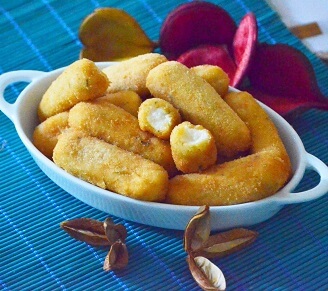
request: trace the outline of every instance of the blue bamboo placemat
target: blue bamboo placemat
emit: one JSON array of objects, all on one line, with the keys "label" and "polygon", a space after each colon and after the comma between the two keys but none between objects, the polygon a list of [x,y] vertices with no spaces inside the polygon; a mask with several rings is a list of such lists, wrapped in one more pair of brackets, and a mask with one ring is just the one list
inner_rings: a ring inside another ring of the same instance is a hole
[{"label": "blue bamboo placemat", "polygon": [[[129,266],[123,271],[106,273],[101,269],[107,252],[72,239],[59,228],[59,222],[79,217],[87,217],[103,220],[109,215],[92,208],[75,199],[50,181],[36,165],[17,136],[14,126],[4,114],[0,113],[0,289],[5,290],[199,290],[189,273],[182,244],[183,232],[150,227],[113,217],[115,222],[124,224],[128,231],[127,243],[130,255]],[[250,228],[259,232],[259,238],[253,245],[238,253],[214,261],[224,271],[228,284],[228,290],[328,290],[328,227],[327,223],[328,195],[317,200],[286,207],[270,220]],[[151,39],[158,39],[161,25],[167,14],[182,1],[168,0],[112,1],[98,0],[69,1],[41,0],[0,0],[0,74],[10,71],[23,69],[49,71],[68,65],[77,59],[81,46],[78,37],[78,30],[82,20],[96,8],[109,6],[123,9],[136,18]],[[306,54],[314,66],[322,92],[328,96],[328,69],[291,34],[264,1],[240,0],[219,0],[211,2],[220,5],[229,12],[238,24],[245,12],[252,11],[257,15],[260,41],[271,43],[286,43],[296,47]],[[328,164],[328,112],[309,110],[291,123],[300,136],[307,150]],[[6,99],[13,103],[25,84],[15,84],[6,89]],[[314,186],[318,181],[317,174],[307,173],[298,189],[303,190]]]}]

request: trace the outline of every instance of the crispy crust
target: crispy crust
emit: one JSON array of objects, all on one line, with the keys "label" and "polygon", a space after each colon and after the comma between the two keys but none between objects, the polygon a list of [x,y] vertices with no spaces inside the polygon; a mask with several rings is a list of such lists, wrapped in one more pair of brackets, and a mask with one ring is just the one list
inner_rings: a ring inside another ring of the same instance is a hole
[{"label": "crispy crust", "polygon": [[182,118],[194,124],[198,124],[203,126],[211,132],[214,136],[218,152],[221,155],[231,157],[236,155],[240,152],[246,150],[250,147],[251,141],[249,130],[245,124],[238,116],[222,99],[212,86],[185,66],[175,61],[170,61],[159,65],[150,71],[147,80],[147,86],[153,96],[169,101],[180,111]]},{"label": "crispy crust", "polygon": [[52,160],[53,150],[58,140],[58,136],[66,129],[68,128],[68,118],[69,112],[65,111],[50,117],[37,126],[34,131],[33,136],[33,142],[36,147],[46,156]]},{"label": "crispy crust", "polygon": [[69,125],[74,128],[85,131],[91,136],[93,136],[115,145],[123,149],[140,155],[161,165],[172,175],[177,171],[173,160],[169,143],[141,130],[138,123],[138,119],[123,109],[112,104],[96,104],[81,102],[71,109],[69,115]]},{"label": "crispy crust", "polygon": [[111,82],[110,86],[108,88],[108,93],[112,93],[124,90],[130,90],[134,91],[143,98],[149,95],[149,91],[146,86],[146,78],[150,70],[160,64],[168,60],[163,55],[155,53],[148,53],[120,62],[116,64],[103,69],[103,71]]},{"label": "crispy crust", "polygon": [[141,97],[136,93],[133,91],[118,91],[120,92],[112,93],[108,93],[104,96],[98,98],[93,101],[94,104],[106,104],[110,103],[120,107],[136,117],[138,116],[138,111],[142,101]]},{"label": "crispy crust", "polygon": [[147,201],[162,201],[165,197],[168,185],[168,176],[166,171],[159,165],[136,154],[124,150],[96,138],[88,136],[84,133],[76,130],[69,129],[60,136],[57,144],[54,150],[53,159],[56,164],[71,174],[99,187],[110,190],[115,192],[135,199]]},{"label": "crispy crust", "polygon": [[65,69],[61,75],[54,81],[52,83],[43,96],[39,105],[38,112],[39,118],[42,122],[47,118],[61,112],[68,110],[80,101],[84,101],[91,100],[104,95],[109,84],[107,76],[98,69],[94,62],[86,59],[82,59],[75,62]]},{"label": "crispy crust", "polygon": [[248,156],[218,165],[214,166],[200,174],[187,174],[177,176],[170,180],[167,198],[167,203],[189,205],[226,205],[237,204],[261,199],[276,193],[289,180],[291,173],[291,165],[288,155],[275,126],[266,113],[250,94],[243,92],[227,94],[226,101],[237,113],[244,121],[250,129],[253,141],[251,152]]},{"label": "crispy crust", "polygon": [[230,80],[228,76],[220,67],[211,65],[200,65],[190,68],[191,72],[192,71],[209,83],[217,92],[221,97],[227,94],[228,93],[229,85]]}]

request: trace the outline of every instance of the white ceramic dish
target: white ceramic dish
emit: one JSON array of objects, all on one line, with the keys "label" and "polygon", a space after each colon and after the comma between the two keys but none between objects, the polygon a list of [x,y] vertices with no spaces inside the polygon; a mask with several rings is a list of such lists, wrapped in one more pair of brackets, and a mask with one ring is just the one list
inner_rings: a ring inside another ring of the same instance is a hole
[{"label": "white ceramic dish", "polygon": [[[112,215],[140,223],[164,228],[184,230],[187,223],[197,210],[198,206],[180,206],[138,201],[97,187],[74,177],[58,167],[51,161],[41,154],[32,142],[32,135],[35,127],[38,123],[37,108],[42,95],[51,83],[63,70],[63,68],[47,73],[38,71],[20,70],[6,73],[0,76],[0,110],[12,121],[21,140],[41,170],[60,187],[78,199],[89,205]],[[259,201],[230,206],[221,206],[211,207],[211,224],[212,230],[218,230],[241,226],[248,226],[262,222],[273,216],[285,205],[313,200],[328,192],[328,168],[321,160],[306,152],[300,138],[290,125],[280,116],[265,105],[261,104],[276,125],[284,142],[291,159],[293,170],[293,176],[287,185],[274,195]],[[320,175],[320,182],[313,189],[297,193],[291,193],[301,180],[306,169],[312,169]],[[4,94],[6,86],[16,82],[29,82],[28,86],[22,91],[14,104],[5,101]],[[104,68],[112,63],[98,63],[99,68]]]}]

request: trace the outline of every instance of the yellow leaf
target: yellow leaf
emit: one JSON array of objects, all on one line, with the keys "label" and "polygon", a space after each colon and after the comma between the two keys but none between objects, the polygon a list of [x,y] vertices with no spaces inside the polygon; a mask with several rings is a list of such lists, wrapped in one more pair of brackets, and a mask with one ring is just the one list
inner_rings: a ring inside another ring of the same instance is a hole
[{"label": "yellow leaf", "polygon": [[112,8],[100,8],[102,9],[97,9],[91,14],[85,18],[80,27],[79,33],[79,37],[84,47],[80,54],[80,58],[87,58],[93,61],[116,61],[133,57],[142,54],[151,52],[156,48],[157,44],[149,39],[136,20],[123,10]]}]

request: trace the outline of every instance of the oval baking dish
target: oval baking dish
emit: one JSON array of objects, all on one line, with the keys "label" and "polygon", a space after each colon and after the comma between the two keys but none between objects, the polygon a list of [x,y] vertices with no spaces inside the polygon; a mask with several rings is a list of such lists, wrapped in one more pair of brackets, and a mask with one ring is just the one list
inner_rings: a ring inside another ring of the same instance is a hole
[{"label": "oval baking dish", "polygon": [[[33,131],[38,123],[37,108],[43,94],[49,86],[64,69],[62,68],[48,73],[44,72],[24,70],[5,73],[0,76],[0,110],[12,121],[21,140],[41,170],[60,187],[78,199],[89,205],[112,215],[140,223],[158,227],[183,230],[190,219],[198,211],[198,206],[182,206],[160,203],[139,201],[96,187],[69,174],[57,166],[47,158],[33,145],[32,140]],[[265,105],[260,103],[275,124],[290,156],[293,172],[292,178],[282,189],[272,196],[258,201],[228,206],[211,206],[211,230],[218,230],[242,226],[247,226],[263,222],[274,215],[287,204],[305,202],[318,198],[328,192],[328,167],[320,160],[306,151],[300,138],[291,126],[280,116]],[[296,193],[292,192],[302,179],[306,169],[312,169],[319,174],[320,180],[317,186],[305,191]],[[29,82],[28,86],[21,92],[15,103],[11,104],[5,100],[4,93],[6,87],[15,82]],[[103,68],[112,63],[97,63],[98,67]]]}]

